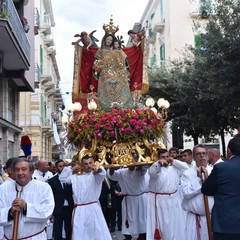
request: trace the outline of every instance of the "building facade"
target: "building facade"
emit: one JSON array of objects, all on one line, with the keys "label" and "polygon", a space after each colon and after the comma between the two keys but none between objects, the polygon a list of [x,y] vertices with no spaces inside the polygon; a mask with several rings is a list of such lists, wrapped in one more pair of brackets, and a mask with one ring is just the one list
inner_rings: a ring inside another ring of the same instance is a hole
[{"label": "building facade", "polygon": [[19,145],[19,141],[22,130],[19,124],[19,96],[20,92],[30,92],[34,90],[34,80],[29,72],[31,63],[32,51],[31,45],[23,26],[23,18],[25,14],[25,9],[29,2],[26,0],[18,0],[13,2],[12,0],[1,0],[0,3],[0,159],[3,164],[9,157],[18,156],[20,146]]},{"label": "building facade", "polygon": [[[181,57],[187,45],[195,46],[197,44],[199,35],[204,29],[201,28],[197,29],[194,26],[194,22],[196,23],[201,22],[203,26],[206,21],[203,14],[209,14],[209,12],[213,3],[213,0],[183,0],[179,1],[171,0],[149,0],[144,12],[140,21],[142,27],[144,27],[146,31],[146,37],[147,45],[146,43],[148,64],[149,71],[153,71],[163,65],[167,67],[169,62],[177,59]],[[180,148],[190,148],[194,145],[191,137],[187,137],[183,135],[183,131],[176,126],[174,131],[171,130],[171,122],[167,124],[166,133],[167,138],[164,142],[168,148],[174,146]],[[200,142],[204,142],[204,139],[200,139]]]},{"label": "building facade", "polygon": [[59,85],[60,77],[58,69],[57,62],[55,57],[56,53],[53,35],[53,29],[55,25],[54,16],[52,5],[50,0],[35,0],[33,15],[34,19],[32,31],[34,35],[34,61],[32,66],[34,71],[34,85],[35,89],[34,93],[21,93],[20,116],[20,124],[23,129],[22,135],[28,135],[32,142],[32,156],[34,160],[45,159],[49,161],[58,159],[61,152],[61,142],[59,134],[62,130],[61,115],[62,106],[64,105],[61,92]]}]

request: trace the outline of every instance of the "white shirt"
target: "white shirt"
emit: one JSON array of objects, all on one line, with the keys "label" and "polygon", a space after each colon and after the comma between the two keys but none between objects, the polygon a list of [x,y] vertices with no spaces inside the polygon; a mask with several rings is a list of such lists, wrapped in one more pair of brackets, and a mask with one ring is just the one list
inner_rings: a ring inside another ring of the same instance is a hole
[{"label": "white shirt", "polygon": [[49,180],[49,179],[53,177],[53,174],[49,171],[47,171],[44,175],[43,177],[43,173],[39,170],[36,169],[33,174],[32,178],[37,180],[45,182]]}]

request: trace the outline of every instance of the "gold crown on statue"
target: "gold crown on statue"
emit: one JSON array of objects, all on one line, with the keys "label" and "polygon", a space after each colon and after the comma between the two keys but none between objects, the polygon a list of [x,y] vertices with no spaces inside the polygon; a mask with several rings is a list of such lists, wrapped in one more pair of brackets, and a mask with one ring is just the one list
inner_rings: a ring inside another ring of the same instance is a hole
[{"label": "gold crown on statue", "polygon": [[111,16],[109,24],[105,24],[104,23],[103,28],[106,34],[110,34],[114,36],[117,31],[119,30],[119,26],[114,26],[113,24],[113,20],[112,16]]}]

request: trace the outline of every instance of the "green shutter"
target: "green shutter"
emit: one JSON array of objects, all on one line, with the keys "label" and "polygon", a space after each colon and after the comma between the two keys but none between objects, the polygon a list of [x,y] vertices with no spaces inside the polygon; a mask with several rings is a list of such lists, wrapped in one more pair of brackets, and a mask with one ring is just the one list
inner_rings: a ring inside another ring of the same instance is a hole
[{"label": "green shutter", "polygon": [[165,60],[165,44],[162,44],[160,48],[160,58],[161,62],[163,60]]},{"label": "green shutter", "polygon": [[40,71],[42,75],[43,73],[43,49],[41,44],[40,46]]},{"label": "green shutter", "polygon": [[45,102],[44,97],[45,96],[41,95],[41,109],[42,123],[44,126],[44,121],[46,117],[45,106]]}]

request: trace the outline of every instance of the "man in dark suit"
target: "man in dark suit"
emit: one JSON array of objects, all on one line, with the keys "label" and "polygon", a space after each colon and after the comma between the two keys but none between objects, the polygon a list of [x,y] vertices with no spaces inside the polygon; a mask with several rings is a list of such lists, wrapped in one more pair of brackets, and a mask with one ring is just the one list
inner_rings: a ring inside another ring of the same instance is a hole
[{"label": "man in dark suit", "polygon": [[70,240],[71,238],[71,221],[74,204],[72,196],[72,186],[70,185],[65,184],[61,183],[59,179],[59,175],[62,171],[65,165],[63,160],[58,160],[56,163],[56,167],[58,174],[51,178],[48,182],[52,189],[54,197],[55,203],[55,207],[53,213],[53,219],[54,223],[53,225],[54,239],[58,240],[62,240],[62,235],[63,223],[64,221],[64,228],[66,236],[66,240]]},{"label": "man in dark suit", "polygon": [[228,148],[228,158],[225,162],[214,165],[212,172],[203,184],[202,189],[202,193],[209,196],[214,196],[214,205],[212,211],[212,220],[213,240],[240,240],[240,134],[238,134],[229,141]]}]

